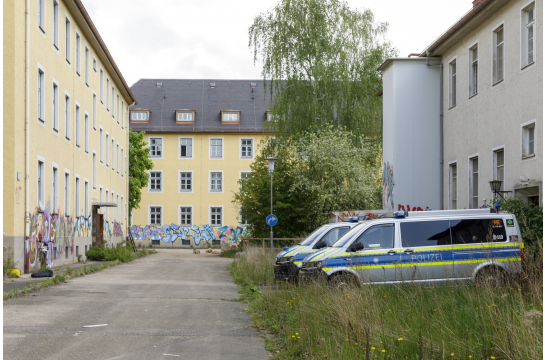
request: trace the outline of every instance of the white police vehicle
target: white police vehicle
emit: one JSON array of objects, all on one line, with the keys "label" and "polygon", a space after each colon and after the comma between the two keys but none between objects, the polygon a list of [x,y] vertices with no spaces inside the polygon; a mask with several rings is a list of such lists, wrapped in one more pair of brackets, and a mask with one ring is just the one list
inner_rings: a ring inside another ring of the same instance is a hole
[{"label": "white police vehicle", "polygon": [[423,282],[469,279],[479,282],[485,282],[497,286],[505,274],[519,274],[521,267],[521,251],[523,244],[520,230],[515,215],[504,213],[491,213],[489,209],[481,210],[458,210],[415,212],[395,212],[392,217],[366,221],[353,228],[330,247],[305,258],[299,273],[299,281],[305,281],[326,278],[336,287],[350,283],[396,283],[408,281]]},{"label": "white police vehicle", "polygon": [[328,224],[321,226],[308,236],[304,241],[297,245],[290,247],[285,247],[283,251],[278,254],[274,265],[274,280],[297,280],[297,276],[303,259],[309,255],[317,252],[322,249],[332,245],[343,235],[358,223],[358,217],[353,217],[347,222]]}]

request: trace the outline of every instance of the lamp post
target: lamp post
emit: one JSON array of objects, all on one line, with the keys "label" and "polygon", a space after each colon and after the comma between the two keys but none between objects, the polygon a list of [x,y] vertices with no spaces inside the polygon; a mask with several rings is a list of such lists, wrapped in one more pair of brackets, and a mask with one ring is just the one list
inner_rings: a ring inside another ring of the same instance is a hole
[{"label": "lamp post", "polygon": [[496,212],[500,212],[499,211],[500,204],[497,198],[498,193],[505,201],[505,199],[502,194],[503,193],[508,193],[511,191],[502,191],[500,190],[502,185],[502,180],[491,180],[493,181],[489,181],[490,187],[494,194],[494,196],[496,200],[494,205],[495,205]]},{"label": "lamp post", "polygon": [[[269,183],[271,184],[270,189],[271,194],[270,197],[270,213],[273,214],[273,174],[275,162],[278,158],[270,157],[265,159],[269,162],[268,163],[269,169],[271,182]],[[273,251],[273,226],[270,226],[270,238],[271,254]]]}]

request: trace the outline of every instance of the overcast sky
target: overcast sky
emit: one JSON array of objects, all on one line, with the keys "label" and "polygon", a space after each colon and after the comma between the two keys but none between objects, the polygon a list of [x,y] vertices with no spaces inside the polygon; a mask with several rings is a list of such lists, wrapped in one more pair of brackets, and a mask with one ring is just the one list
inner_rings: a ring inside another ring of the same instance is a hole
[{"label": "overcast sky", "polygon": [[[82,0],[85,6],[114,59],[130,87],[140,78],[243,79],[261,79],[261,64],[254,65],[252,52],[248,47],[248,29],[256,15],[272,8],[279,0]],[[399,55],[405,57],[410,53],[421,51],[472,8],[472,0],[347,0],[351,6],[358,9],[369,8],[375,15],[375,22],[389,22],[389,32],[387,37],[398,50]]]}]

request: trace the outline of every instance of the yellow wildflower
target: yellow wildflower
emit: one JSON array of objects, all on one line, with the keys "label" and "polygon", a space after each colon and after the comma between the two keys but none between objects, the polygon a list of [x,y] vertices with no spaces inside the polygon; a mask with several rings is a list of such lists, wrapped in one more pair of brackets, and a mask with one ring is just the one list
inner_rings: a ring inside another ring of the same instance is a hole
[{"label": "yellow wildflower", "polygon": [[492,359],[495,359],[495,357],[493,356],[489,357]]},{"label": "yellow wildflower", "polygon": [[294,335],[299,335],[299,333],[297,333]]},{"label": "yellow wildflower", "polygon": [[383,349],[382,352],[385,353],[385,349]]},{"label": "yellow wildflower", "polygon": [[402,338],[398,338],[398,341],[402,341],[403,339]]},{"label": "yellow wildflower", "polygon": [[345,339],[345,341],[348,341],[348,339]]},{"label": "yellow wildflower", "polygon": [[456,354],[452,353],[449,355],[453,356]]},{"label": "yellow wildflower", "polygon": [[371,350],[375,350],[375,347],[371,347]]}]

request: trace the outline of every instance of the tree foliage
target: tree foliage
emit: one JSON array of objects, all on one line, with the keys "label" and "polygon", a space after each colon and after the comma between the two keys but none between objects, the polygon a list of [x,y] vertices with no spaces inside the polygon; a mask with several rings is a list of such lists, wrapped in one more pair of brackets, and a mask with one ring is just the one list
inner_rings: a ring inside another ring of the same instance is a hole
[{"label": "tree foliage", "polygon": [[129,226],[130,226],[132,210],[134,209],[138,209],[141,201],[141,189],[147,186],[149,181],[149,175],[147,171],[153,169],[153,163],[150,157],[150,153],[147,142],[144,139],[145,132],[134,132],[129,128],[129,210]]},{"label": "tree foliage", "polygon": [[375,95],[382,87],[381,73],[376,70],[385,59],[395,55],[396,51],[385,38],[388,23],[375,23],[372,11],[368,9],[358,10],[350,8],[347,2],[338,0],[281,0],[273,9],[257,16],[249,30],[249,46],[254,51],[254,63],[259,60],[263,63],[262,75],[266,80],[266,90],[271,97],[270,109],[273,114],[280,114],[281,120],[272,125],[277,136],[297,136],[306,131],[313,131],[327,124],[335,124],[352,132],[355,137],[364,135],[369,138],[380,137],[382,129],[382,100]]}]

